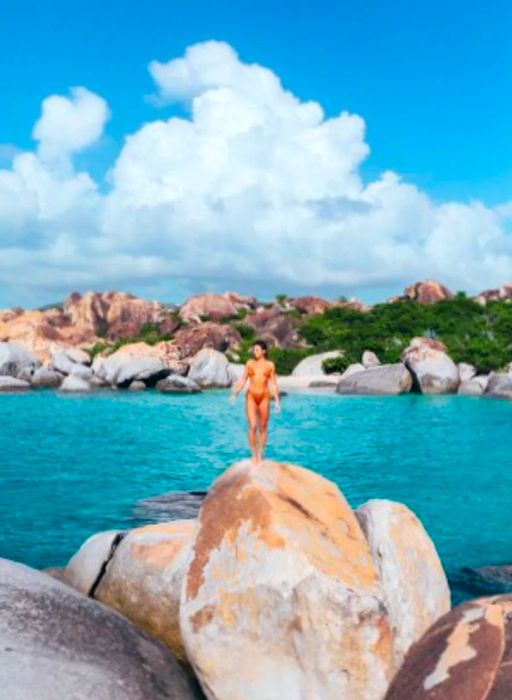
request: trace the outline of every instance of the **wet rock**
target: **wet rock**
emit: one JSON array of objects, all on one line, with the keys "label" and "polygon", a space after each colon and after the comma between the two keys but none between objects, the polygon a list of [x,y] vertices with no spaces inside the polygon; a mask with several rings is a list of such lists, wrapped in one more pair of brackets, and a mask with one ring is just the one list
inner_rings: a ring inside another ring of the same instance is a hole
[{"label": "wet rock", "polygon": [[7,375],[0,375],[0,392],[5,392],[22,391],[30,388],[31,385],[28,381]]},{"label": "wet rock", "polygon": [[134,381],[142,381],[148,386],[154,386],[159,380],[163,379],[171,373],[171,371],[162,359],[157,357],[142,356],[128,359],[128,361],[122,364],[115,378],[115,383],[121,387],[127,387]]},{"label": "wet rock", "polygon": [[347,377],[346,373],[340,378],[335,391],[340,394],[386,395],[402,394],[410,391],[412,384],[411,376],[404,364],[397,364],[395,365],[383,365],[358,372],[350,373]]},{"label": "wet rock", "polygon": [[332,359],[340,357],[344,354],[339,351],[329,351],[327,352],[321,353],[309,356],[300,361],[292,371],[292,376],[297,377],[309,376],[313,379],[327,375],[323,369],[322,364],[324,360]]},{"label": "wet rock", "polygon": [[202,391],[198,383],[189,377],[185,377],[175,374],[170,374],[165,378],[157,382],[156,387],[157,390],[163,393],[196,393]]},{"label": "wet rock", "polygon": [[43,573],[17,563],[0,559],[0,609],[3,615],[0,630],[0,694],[8,700],[128,700],[188,700],[203,698],[194,680],[183,670],[164,646],[147,635],[120,614],[78,593],[66,585]]},{"label": "wet rock", "polygon": [[197,518],[201,504],[206,496],[206,491],[193,491],[189,492],[171,492],[139,501],[135,506],[133,513],[135,519],[152,522],[163,522],[186,519],[193,519]]},{"label": "wet rock", "polygon": [[373,559],[378,569],[394,636],[395,669],[399,667],[409,647],[440,617],[450,610],[450,593],[447,579],[434,545],[416,515],[403,504],[386,500],[374,499],[355,510],[357,517],[369,544]]},{"label": "wet rock", "polygon": [[453,361],[447,354],[445,346],[441,342],[428,338],[418,337],[413,339],[407,348],[403,351],[402,359],[406,366],[413,376],[413,389],[424,394],[440,394],[456,392],[460,381],[458,368]]},{"label": "wet rock", "polygon": [[137,392],[144,391],[146,388],[146,384],[142,381],[136,380],[131,382],[128,388],[129,391],[133,392]]},{"label": "wet rock", "polygon": [[267,460],[255,469],[247,459],[233,465],[214,484],[201,508],[198,533],[182,593],[180,620],[186,651],[210,700],[275,700],[302,698],[376,700],[384,694],[390,677],[392,640],[377,571],[357,519],[335,485],[307,469]]},{"label": "wet rock", "polygon": [[384,700],[476,700],[506,700],[512,696],[512,596],[497,596],[472,601],[459,606],[439,619],[409,651],[401,668],[395,677]]},{"label": "wet rock", "polygon": [[79,377],[75,375],[68,375],[63,381],[59,388],[59,392],[70,393],[86,393],[90,392],[92,388],[90,383],[86,380]]},{"label": "wet rock", "polygon": [[229,369],[229,364],[227,358],[222,353],[210,348],[203,348],[191,360],[188,378],[192,380],[202,388],[224,388],[231,386],[232,378]]},{"label": "wet rock", "polygon": [[34,373],[31,378],[31,384],[35,387],[46,387],[50,388],[59,386],[63,380],[64,376],[60,373],[47,367],[39,367]]},{"label": "wet rock", "polygon": [[179,625],[180,595],[196,524],[194,520],[183,520],[170,523],[153,524],[134,529],[125,536],[117,548],[95,592],[96,599],[117,610],[152,636],[167,645],[178,659],[186,661]]},{"label": "wet rock", "polygon": [[456,580],[457,586],[474,596],[488,595],[508,593],[512,593],[512,565],[497,565],[495,566],[485,566],[476,568],[466,567],[462,568],[459,575]]},{"label": "wet rock", "polygon": [[512,399],[512,376],[508,373],[498,373],[494,372],[489,375],[489,377],[485,393],[486,396],[493,398]]}]

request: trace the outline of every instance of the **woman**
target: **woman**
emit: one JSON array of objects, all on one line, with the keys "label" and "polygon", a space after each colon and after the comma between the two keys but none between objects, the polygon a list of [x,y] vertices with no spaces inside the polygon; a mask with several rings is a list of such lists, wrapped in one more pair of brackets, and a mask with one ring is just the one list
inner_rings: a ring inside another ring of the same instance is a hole
[{"label": "woman", "polygon": [[276,379],[274,363],[267,359],[267,344],[262,340],[257,340],[252,345],[253,358],[247,361],[242,376],[234,385],[232,394],[230,398],[232,404],[235,400],[237,395],[244,387],[248,378],[250,382],[247,392],[245,404],[248,423],[248,435],[253,463],[257,464],[261,462],[267,439],[267,429],[271,394],[276,401],[276,411],[280,412],[280,402]]}]

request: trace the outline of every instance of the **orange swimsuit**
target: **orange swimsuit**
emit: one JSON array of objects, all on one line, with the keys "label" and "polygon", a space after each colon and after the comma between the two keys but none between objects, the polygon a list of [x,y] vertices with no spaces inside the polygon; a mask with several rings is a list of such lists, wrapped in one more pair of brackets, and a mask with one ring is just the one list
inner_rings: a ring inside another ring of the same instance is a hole
[{"label": "orange swimsuit", "polygon": [[[270,398],[270,393],[268,387],[268,380],[271,375],[271,368],[267,366],[263,372],[256,372],[254,366],[250,365],[247,372],[249,378],[253,378],[258,377],[258,379],[252,379],[249,387],[246,396],[251,396],[257,404],[260,404],[263,399]],[[264,378],[263,383],[259,380],[259,376]]]}]

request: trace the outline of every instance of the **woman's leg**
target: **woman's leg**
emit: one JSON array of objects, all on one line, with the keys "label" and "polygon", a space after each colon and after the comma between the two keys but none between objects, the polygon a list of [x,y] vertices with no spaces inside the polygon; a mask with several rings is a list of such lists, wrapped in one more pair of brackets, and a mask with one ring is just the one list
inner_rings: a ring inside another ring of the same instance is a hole
[{"label": "woman's leg", "polygon": [[246,413],[248,424],[248,438],[253,461],[258,461],[257,429],[258,425],[258,406],[250,392],[247,392],[246,397]]},{"label": "woman's leg", "polygon": [[269,417],[270,403],[270,397],[264,397],[258,406],[259,428],[259,444],[257,454],[258,461],[261,461],[266,444],[267,438],[267,429]]}]

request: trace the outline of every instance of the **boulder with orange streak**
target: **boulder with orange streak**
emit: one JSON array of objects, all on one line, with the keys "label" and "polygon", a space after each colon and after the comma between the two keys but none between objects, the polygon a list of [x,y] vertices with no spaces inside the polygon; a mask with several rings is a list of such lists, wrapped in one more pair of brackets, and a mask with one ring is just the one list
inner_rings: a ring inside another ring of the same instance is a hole
[{"label": "boulder with orange streak", "polygon": [[392,674],[393,639],[377,568],[356,517],[337,487],[318,474],[298,466],[266,460],[258,467],[245,460],[235,464],[215,482],[202,505],[193,553],[183,586],[180,614],[181,630],[187,653],[209,700],[341,700],[381,700]]}]

